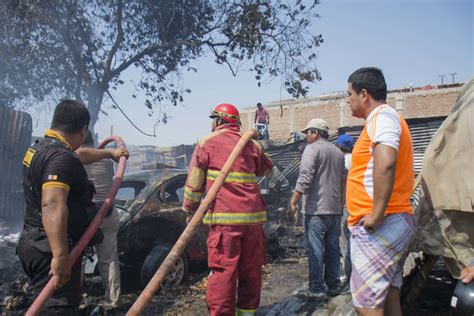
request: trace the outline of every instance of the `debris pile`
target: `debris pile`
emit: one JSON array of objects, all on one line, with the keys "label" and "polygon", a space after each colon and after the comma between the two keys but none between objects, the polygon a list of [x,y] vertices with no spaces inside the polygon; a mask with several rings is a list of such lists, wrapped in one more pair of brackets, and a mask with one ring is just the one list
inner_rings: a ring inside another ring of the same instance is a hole
[{"label": "debris pile", "polygon": [[22,273],[22,269],[20,263],[16,254],[16,244],[19,237],[19,233],[8,233],[9,229],[4,222],[0,222],[0,284],[2,284],[16,280]]}]

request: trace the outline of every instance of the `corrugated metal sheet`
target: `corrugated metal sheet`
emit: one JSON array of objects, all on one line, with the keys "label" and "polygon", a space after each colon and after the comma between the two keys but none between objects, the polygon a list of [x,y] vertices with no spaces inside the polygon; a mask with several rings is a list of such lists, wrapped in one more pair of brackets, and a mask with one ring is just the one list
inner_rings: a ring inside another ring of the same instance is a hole
[{"label": "corrugated metal sheet", "polygon": [[22,159],[26,150],[31,145],[32,123],[31,116],[27,113],[0,106],[0,201],[0,218],[9,221],[16,221],[21,219],[24,214],[24,200],[21,182],[22,172]]},{"label": "corrugated metal sheet", "polygon": [[[421,171],[422,161],[424,152],[430,141],[433,136],[446,117],[440,117],[406,119],[409,126],[412,137],[414,152],[414,166],[416,177]],[[269,155],[282,173],[279,177],[285,177],[293,188],[297,179],[301,155],[306,144],[306,140],[301,140],[294,143],[280,146],[271,147],[267,150]],[[338,136],[345,133],[352,136],[356,142],[364,126],[355,126],[353,127],[343,127],[338,129],[338,132],[329,136],[329,140],[334,142]]]},{"label": "corrugated metal sheet", "polygon": [[300,140],[292,143],[279,146],[272,146],[266,150],[268,154],[279,169],[284,170],[297,159],[301,157],[301,153],[306,145],[306,140]]}]

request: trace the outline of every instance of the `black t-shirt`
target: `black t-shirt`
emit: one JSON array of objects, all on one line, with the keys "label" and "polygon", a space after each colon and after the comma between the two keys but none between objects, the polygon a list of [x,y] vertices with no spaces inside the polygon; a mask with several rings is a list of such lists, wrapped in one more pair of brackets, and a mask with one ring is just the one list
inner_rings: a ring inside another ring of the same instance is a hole
[{"label": "black t-shirt", "polygon": [[[24,181],[25,197],[27,205],[34,208],[39,209],[41,204],[41,195],[42,189],[49,188],[63,188],[68,190],[68,207],[71,207],[71,203],[87,204],[91,203],[90,199],[89,184],[86,172],[82,164],[77,156],[68,146],[57,139],[46,137],[44,141],[46,145],[42,146],[38,144],[29,149],[26,154],[23,163],[25,170],[24,176],[28,181]],[[29,188],[27,182],[31,182]]]}]

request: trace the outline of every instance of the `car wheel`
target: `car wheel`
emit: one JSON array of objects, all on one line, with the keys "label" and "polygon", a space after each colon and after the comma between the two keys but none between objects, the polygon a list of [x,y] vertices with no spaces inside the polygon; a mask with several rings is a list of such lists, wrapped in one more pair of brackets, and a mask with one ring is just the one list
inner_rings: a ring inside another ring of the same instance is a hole
[{"label": "car wheel", "polygon": [[[141,271],[141,281],[143,288],[147,285],[166,257],[171,249],[171,245],[167,244],[160,244],[151,250],[144,262]],[[182,253],[180,256],[174,266],[168,274],[163,283],[161,287],[169,287],[178,285],[183,282],[183,281],[187,275],[188,269],[188,260],[186,254]]]}]

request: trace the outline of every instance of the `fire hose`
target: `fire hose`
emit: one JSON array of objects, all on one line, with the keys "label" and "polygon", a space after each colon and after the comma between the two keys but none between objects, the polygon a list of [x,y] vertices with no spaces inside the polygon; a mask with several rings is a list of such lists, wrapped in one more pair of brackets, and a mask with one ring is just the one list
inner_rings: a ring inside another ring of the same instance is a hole
[{"label": "fire hose", "polygon": [[238,157],[249,140],[255,136],[257,131],[253,130],[244,133],[229,156],[223,167],[202,202],[185,229],[161,265],[143,291],[129,310],[126,315],[131,316],[140,315],[153,296],[159,288],[167,275],[173,267],[177,260],[188,244],[192,237],[199,227],[206,211],[208,207],[216,197],[237,157]]},{"label": "fire hose", "polygon": [[[126,157],[120,157],[116,174],[111,188],[101,208],[87,229],[82,236],[79,241],[68,255],[68,264],[71,268],[81,255],[86,246],[88,245],[91,239],[101,224],[111,206],[113,201],[122,181],[123,175],[125,171]],[[51,297],[54,292],[54,283],[52,279],[50,279],[28,310],[26,316],[37,316],[43,308],[48,299]],[[98,148],[101,149],[110,142],[115,141],[119,147],[125,149],[125,145],[122,139],[117,136],[110,136],[101,142]]]}]

